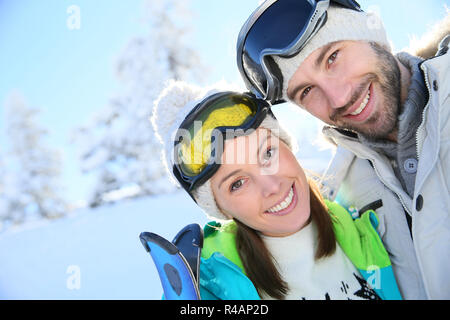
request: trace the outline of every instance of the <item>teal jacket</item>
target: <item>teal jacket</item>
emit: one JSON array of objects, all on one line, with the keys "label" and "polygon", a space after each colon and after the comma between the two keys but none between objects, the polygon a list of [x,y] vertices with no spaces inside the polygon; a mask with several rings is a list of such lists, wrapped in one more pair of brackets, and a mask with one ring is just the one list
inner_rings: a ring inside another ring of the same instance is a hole
[{"label": "teal jacket", "polygon": [[[378,220],[376,213],[371,210],[364,212],[359,218],[353,219],[346,209],[333,202],[325,201],[328,207],[337,241],[344,252],[382,300],[402,300],[393,272],[388,254],[377,232]],[[201,298],[205,300],[259,300],[260,298],[254,285],[246,275],[242,262],[237,251],[235,237],[236,224],[232,222],[221,225],[215,222],[209,222],[204,229],[204,244],[201,257],[199,282]]]}]

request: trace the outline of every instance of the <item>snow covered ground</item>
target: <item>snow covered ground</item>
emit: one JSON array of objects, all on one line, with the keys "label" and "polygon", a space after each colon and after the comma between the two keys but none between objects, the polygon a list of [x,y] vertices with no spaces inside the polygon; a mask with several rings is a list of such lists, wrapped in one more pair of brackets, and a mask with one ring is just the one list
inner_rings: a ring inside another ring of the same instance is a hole
[{"label": "snow covered ground", "polygon": [[184,225],[196,222],[202,225],[208,220],[185,192],[177,192],[172,194],[125,202],[92,210],[84,209],[65,218],[51,222],[44,222],[16,230],[10,230],[0,236],[0,299],[160,299],[162,291],[157,273],[150,256],[141,245],[138,235],[143,231],[152,231],[171,240]]}]

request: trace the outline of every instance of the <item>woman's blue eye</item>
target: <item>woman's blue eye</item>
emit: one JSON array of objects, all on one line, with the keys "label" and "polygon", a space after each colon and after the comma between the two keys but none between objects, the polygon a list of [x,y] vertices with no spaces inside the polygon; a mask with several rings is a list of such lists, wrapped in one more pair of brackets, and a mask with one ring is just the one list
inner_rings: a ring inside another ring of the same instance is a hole
[{"label": "woman's blue eye", "polygon": [[244,179],[240,179],[235,182],[231,184],[230,191],[234,191],[238,189],[243,186]]},{"label": "woman's blue eye", "polygon": [[275,155],[276,157],[277,148],[272,146],[266,150],[262,156],[262,164],[264,165],[268,165],[271,160]]},{"label": "woman's blue eye", "polygon": [[273,153],[271,152],[273,152],[272,148],[268,148],[265,153],[264,158],[266,160],[270,159],[273,155]]}]

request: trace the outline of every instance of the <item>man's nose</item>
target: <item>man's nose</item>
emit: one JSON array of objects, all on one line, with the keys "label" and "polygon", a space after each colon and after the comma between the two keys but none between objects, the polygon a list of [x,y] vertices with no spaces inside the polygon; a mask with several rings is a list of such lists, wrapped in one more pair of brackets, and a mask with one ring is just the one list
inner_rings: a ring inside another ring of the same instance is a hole
[{"label": "man's nose", "polygon": [[322,88],[328,100],[329,104],[331,108],[336,109],[343,107],[351,101],[352,87],[349,81],[344,78],[335,77],[333,78],[327,78],[322,85]]}]

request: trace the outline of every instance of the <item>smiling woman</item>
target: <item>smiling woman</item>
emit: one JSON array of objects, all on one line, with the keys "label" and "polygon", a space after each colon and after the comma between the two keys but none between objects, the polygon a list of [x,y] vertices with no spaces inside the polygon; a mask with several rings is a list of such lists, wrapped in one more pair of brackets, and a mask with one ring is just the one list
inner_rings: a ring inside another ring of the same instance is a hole
[{"label": "smiling woman", "polygon": [[[287,144],[281,141],[264,126],[271,127],[263,121],[258,129],[249,135],[226,140],[222,158],[226,158],[229,152],[233,152],[245,155],[246,162],[232,162],[223,163],[211,179],[211,187],[218,206],[228,219],[236,219],[255,230],[259,231],[263,234],[271,236],[286,236],[296,232],[306,225],[310,218],[309,187],[306,176]],[[260,136],[270,136],[257,148],[239,148],[239,146],[250,146],[251,142],[259,140]],[[265,174],[270,170],[273,174]],[[267,119],[267,123],[273,119]]]},{"label": "smiling woman", "polygon": [[[181,82],[171,82],[156,101],[152,121],[154,128],[163,145],[163,159],[168,170],[208,216],[223,221],[210,223],[205,226],[205,239],[200,266],[200,291],[202,299],[384,299],[400,298],[387,254],[375,229],[376,214],[372,211],[364,213],[361,220],[353,222],[348,212],[337,204],[324,201],[312,179],[308,178],[293,153],[293,143],[270,110],[271,105],[248,94],[222,90],[230,88],[221,85],[212,90],[206,90]],[[367,283],[368,271],[374,265],[388,275],[372,286]],[[357,228],[355,223],[366,226]]]},{"label": "smiling woman", "polygon": [[[296,233],[312,221],[317,225],[318,241],[315,258],[319,259],[334,253],[336,246],[331,220],[326,208],[312,180],[308,180],[303,170],[294,156],[289,146],[289,142],[278,141],[278,137],[274,135],[266,127],[274,127],[271,118],[266,118],[257,130],[247,136],[243,136],[226,141],[222,158],[230,158],[229,153],[244,154],[247,161],[223,164],[211,179],[211,186],[217,205],[227,218],[235,221],[237,225],[236,236],[236,245],[239,249],[239,253],[248,276],[259,291],[278,299],[284,297],[288,291],[288,285],[281,276],[262,237],[267,236],[267,242],[272,237],[285,237]],[[239,146],[251,146],[252,141],[262,141],[258,149],[249,147],[239,148]],[[272,174],[263,174],[271,170]]]}]

